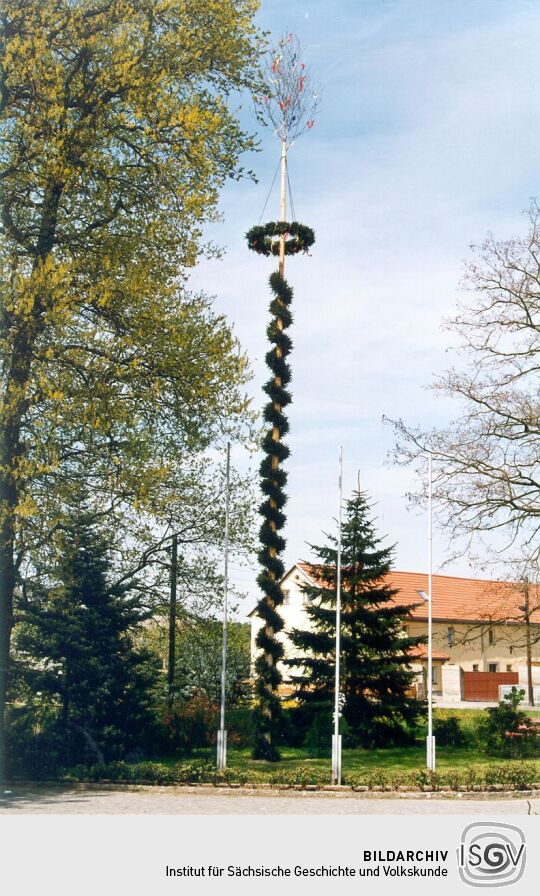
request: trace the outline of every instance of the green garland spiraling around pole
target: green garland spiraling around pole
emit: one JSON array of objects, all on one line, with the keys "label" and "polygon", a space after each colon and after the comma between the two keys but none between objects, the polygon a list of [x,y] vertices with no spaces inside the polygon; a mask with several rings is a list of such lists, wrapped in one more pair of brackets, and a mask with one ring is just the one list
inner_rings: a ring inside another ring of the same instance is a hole
[{"label": "green garland spiraling around pole", "polygon": [[[283,602],[283,594],[279,582],[284,574],[284,566],[280,556],[285,548],[285,541],[280,533],[287,521],[283,511],[287,498],[285,491],[287,474],[282,465],[289,455],[289,448],[281,441],[289,430],[288,420],[283,412],[292,400],[287,387],[291,379],[291,372],[287,360],[293,344],[286,332],[292,322],[291,306],[293,295],[292,289],[278,271],[271,274],[269,281],[274,297],[270,304],[271,319],[266,333],[273,348],[266,354],[266,362],[272,375],[263,388],[269,399],[264,409],[264,419],[269,425],[262,446],[266,455],[260,465],[261,489],[266,498],[259,508],[263,521],[260,528],[261,549],[258,556],[262,569],[257,580],[263,594],[257,606],[257,611],[263,622],[256,639],[256,645],[261,651],[255,663],[258,704],[256,719],[256,739],[253,758],[274,761],[281,759],[275,742],[279,727],[281,712],[278,688],[282,678],[277,664],[283,655],[283,647],[276,636],[284,627],[278,608]],[[290,223],[280,221],[253,228],[246,235],[250,249],[264,255],[278,255],[280,241],[286,254],[291,255],[302,251],[307,252],[315,239],[313,231],[297,222]]]},{"label": "green garland spiraling around pole", "polygon": [[280,728],[281,707],[278,690],[281,679],[278,663],[284,652],[278,636],[284,626],[279,611],[283,596],[279,582],[285,572],[281,557],[286,543],[281,534],[286,518],[283,511],[286,501],[287,474],[281,465],[289,455],[289,450],[282,440],[288,430],[288,421],[283,411],[292,400],[287,388],[292,375],[287,360],[293,344],[286,332],[292,321],[291,311],[292,291],[285,279],[285,257],[308,251],[315,239],[313,230],[295,221],[287,222],[287,153],[297,139],[313,127],[319,103],[320,90],[302,59],[302,47],[293,33],[286,33],[262,60],[261,92],[253,98],[257,121],[272,131],[281,142],[280,220],[254,227],[247,233],[248,247],[259,254],[278,257],[278,271],[271,275],[269,284],[275,296],[270,304],[271,320],[266,331],[272,347],[265,357],[272,375],[263,388],[269,399],[263,414],[269,426],[263,442],[265,457],[260,466],[261,488],[265,498],[259,509],[263,520],[260,530],[261,549],[258,556],[262,569],[257,581],[263,593],[256,610],[263,621],[255,642],[260,652],[255,664],[257,676],[256,691],[258,697],[254,758],[275,761],[281,759],[275,740]]}]

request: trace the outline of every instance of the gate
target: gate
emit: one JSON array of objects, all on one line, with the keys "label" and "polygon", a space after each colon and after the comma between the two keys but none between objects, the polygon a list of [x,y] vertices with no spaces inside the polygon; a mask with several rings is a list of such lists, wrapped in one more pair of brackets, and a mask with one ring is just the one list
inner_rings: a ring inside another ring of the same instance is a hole
[{"label": "gate", "polygon": [[517,672],[463,672],[463,700],[468,701],[499,702],[499,685],[518,685],[519,681],[519,677]]}]

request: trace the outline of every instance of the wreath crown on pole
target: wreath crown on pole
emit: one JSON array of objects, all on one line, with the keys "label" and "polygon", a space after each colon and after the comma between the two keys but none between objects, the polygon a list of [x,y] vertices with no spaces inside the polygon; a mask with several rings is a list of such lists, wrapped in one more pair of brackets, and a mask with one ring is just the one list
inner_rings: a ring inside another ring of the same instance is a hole
[{"label": "wreath crown on pole", "polygon": [[255,252],[266,256],[279,255],[280,247],[280,237],[285,235],[285,255],[294,255],[301,252],[308,253],[315,240],[314,231],[309,227],[298,222],[275,221],[262,225],[253,226],[247,233],[246,237],[248,244],[248,248]]}]

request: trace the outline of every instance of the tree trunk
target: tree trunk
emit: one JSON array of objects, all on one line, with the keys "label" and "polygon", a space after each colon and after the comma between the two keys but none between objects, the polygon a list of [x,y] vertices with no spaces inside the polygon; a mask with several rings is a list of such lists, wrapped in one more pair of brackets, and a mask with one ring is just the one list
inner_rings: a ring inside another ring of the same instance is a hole
[{"label": "tree trunk", "polygon": [[[40,291],[35,295],[31,309],[13,317],[10,324],[14,334],[1,403],[0,448],[0,696],[0,782],[5,780],[6,730],[6,705],[14,598],[17,576],[15,561],[15,513],[20,499],[21,481],[19,467],[24,451],[21,436],[23,421],[28,405],[28,391],[35,342],[43,326],[43,312],[47,306],[45,296]],[[58,210],[63,188],[62,184],[52,181],[44,191],[42,215],[34,255],[32,274],[38,271],[54,247]],[[10,232],[9,197],[6,197],[2,211],[3,222]],[[17,241],[17,234],[10,234]]]},{"label": "tree trunk", "polygon": [[9,524],[12,518],[8,517],[1,528],[0,559],[0,784],[4,783],[6,775],[5,761],[6,753],[6,740],[5,717],[8,677],[10,643],[13,623],[13,596],[15,585],[15,571],[13,559],[13,535],[12,528]]},{"label": "tree trunk", "polygon": [[31,328],[26,325],[21,327],[14,341],[10,365],[7,376],[3,402],[3,430],[0,437],[1,494],[0,545],[0,781],[5,781],[6,729],[6,706],[11,636],[13,625],[13,606],[17,575],[15,563],[15,531],[14,518],[19,499],[19,484],[17,474],[17,466],[22,454],[22,448],[20,435],[23,416],[26,408],[26,395],[29,378],[32,349]]},{"label": "tree trunk", "polygon": [[172,712],[174,704],[175,664],[176,660],[176,621],[177,599],[177,573],[178,537],[175,533],[172,537],[170,575],[170,596],[169,619],[169,638],[168,661],[167,679],[168,683],[168,704],[169,712]]}]

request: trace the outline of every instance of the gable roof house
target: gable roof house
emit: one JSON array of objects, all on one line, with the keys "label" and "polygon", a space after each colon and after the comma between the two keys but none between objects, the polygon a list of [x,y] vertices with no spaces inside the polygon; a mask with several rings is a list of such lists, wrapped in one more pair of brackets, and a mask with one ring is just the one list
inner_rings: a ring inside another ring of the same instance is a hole
[{"label": "gable roof house", "polygon": [[[516,685],[527,691],[527,634],[530,638],[533,680],[535,687],[535,703],[540,704],[540,593],[531,585],[529,600],[529,626],[525,625],[525,598],[523,587],[506,582],[439,575],[434,575],[432,581],[433,655],[433,695],[438,704],[455,704],[461,702],[496,702],[503,692],[500,687]],[[307,598],[302,586],[322,584],[317,566],[297,562],[283,577],[281,584],[285,599],[279,610],[285,624],[281,635],[287,659],[299,657],[287,634],[293,629],[309,630],[310,621],[305,609]],[[392,571],[385,579],[385,583],[398,590],[396,601],[409,606],[411,615],[406,627],[410,636],[427,635],[428,607],[420,592],[428,592],[428,578],[426,573]],[[424,697],[427,690],[427,644],[411,650],[411,666],[416,672],[416,689],[418,696]],[[255,639],[262,621],[254,610],[249,614],[251,623],[251,654],[253,662],[257,653]],[[294,691],[294,668],[282,666],[284,695]]]}]

